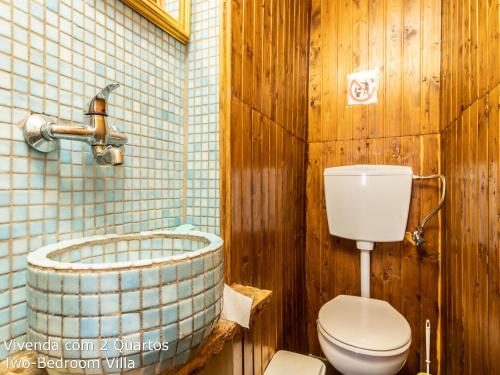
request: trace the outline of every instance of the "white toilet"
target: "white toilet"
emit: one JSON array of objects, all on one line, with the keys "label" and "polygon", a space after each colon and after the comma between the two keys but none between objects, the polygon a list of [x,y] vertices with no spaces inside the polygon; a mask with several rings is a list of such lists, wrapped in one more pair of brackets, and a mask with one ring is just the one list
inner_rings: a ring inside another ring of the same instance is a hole
[{"label": "white toilet", "polygon": [[402,241],[405,234],[410,202],[413,173],[410,167],[379,165],[355,165],[325,169],[324,174],[326,204],[330,234],[340,237],[356,240],[357,247],[361,252],[361,297],[341,295],[326,303],[320,310],[318,320],[318,334],[320,345],[329,362],[342,374],[353,375],[395,375],[405,364],[411,343],[411,329],[405,318],[387,302],[370,298],[370,253],[374,246],[374,242],[385,242]]},{"label": "white toilet", "polygon": [[[347,375],[396,375],[406,362],[411,342],[411,329],[405,318],[387,302],[370,298],[370,253],[374,247],[374,242],[394,242],[404,240],[410,203],[413,174],[410,167],[379,165],[355,165],[325,169],[324,174],[326,204],[330,234],[340,237],[356,240],[357,247],[361,252],[361,297],[340,295],[323,305],[319,312],[317,324],[319,343],[328,361],[340,372]],[[287,352],[277,352],[264,375],[321,375],[325,372],[320,361],[299,354]]]}]

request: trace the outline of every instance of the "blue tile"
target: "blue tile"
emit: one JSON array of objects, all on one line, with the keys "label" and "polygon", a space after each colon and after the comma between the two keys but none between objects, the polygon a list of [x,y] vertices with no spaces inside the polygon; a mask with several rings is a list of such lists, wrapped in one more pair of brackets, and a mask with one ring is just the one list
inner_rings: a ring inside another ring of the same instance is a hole
[{"label": "blue tile", "polygon": [[75,337],[79,337],[79,319],[77,318],[64,317],[63,320],[63,336],[65,337],[69,337],[73,338]]},{"label": "blue tile", "polygon": [[[124,345],[129,345],[131,344],[125,344],[125,339],[124,337],[123,342],[118,338],[108,338],[105,340],[106,344],[101,344],[102,353],[105,358],[112,358],[117,357],[122,355],[122,354],[119,349],[123,346],[124,347],[126,346]],[[136,337],[135,338],[140,340],[140,336]],[[105,361],[102,363],[106,363],[109,361]],[[140,341],[135,341],[138,342]]]},{"label": "blue tile", "polygon": [[51,336],[62,336],[62,318],[58,316],[50,315],[48,317],[48,334]]},{"label": "blue tile", "polygon": [[49,294],[48,297],[48,312],[52,314],[61,314],[62,312],[62,299],[61,295],[55,294]]},{"label": "blue tile", "polygon": [[73,274],[63,274],[62,277],[62,286],[63,290],[65,293],[78,294],[79,292],[79,274],[75,273],[71,273]]},{"label": "blue tile", "polygon": [[188,261],[184,261],[186,262],[179,263],[177,267],[178,276],[178,280],[183,280],[191,277],[191,272],[192,274],[191,267],[192,262]]},{"label": "blue tile", "polygon": [[91,318],[87,318],[83,317],[80,322],[80,336],[86,338],[91,338],[98,337],[99,335],[99,318],[95,317]]},{"label": "blue tile", "polygon": [[204,290],[205,289],[204,280],[204,275],[201,275],[193,279],[193,294],[198,294]]},{"label": "blue tile", "polygon": [[113,317],[102,317],[101,320],[101,336],[106,337],[114,337],[119,335],[120,327],[120,321],[119,317],[115,316],[111,316]]},{"label": "blue tile", "polygon": [[105,315],[117,313],[120,311],[120,299],[119,294],[108,294],[104,295],[100,295],[100,302],[101,314]]},{"label": "blue tile", "polygon": [[192,334],[193,330],[193,319],[191,318],[189,318],[184,320],[179,323],[179,337],[182,338]]},{"label": "blue tile", "polygon": [[102,273],[100,276],[100,288],[101,292],[111,292],[118,291],[119,289],[118,273],[117,272],[114,272],[110,273]]},{"label": "blue tile", "polygon": [[[157,363],[159,361],[160,351],[150,351],[142,354],[142,364],[145,365],[149,365]],[[150,374],[155,374],[154,367],[151,369],[152,373]],[[149,374],[145,374],[143,375],[147,375]]]},{"label": "blue tile", "polygon": [[163,342],[161,340],[161,334],[160,329],[153,329],[155,330],[145,331],[143,335],[143,342],[145,343],[149,343],[153,345]]},{"label": "blue tile", "polygon": [[140,329],[140,314],[138,313],[129,313],[121,315],[122,334],[127,334],[135,332],[138,332]]},{"label": "blue tile", "polygon": [[96,293],[98,290],[98,274],[94,273],[87,273],[85,274],[81,274],[80,279],[80,289],[81,293]]},{"label": "blue tile", "polygon": [[169,283],[174,281],[178,279],[177,278],[176,268],[175,264],[168,264],[163,266],[162,265],[161,274],[161,281],[164,283]]},{"label": "blue tile", "polygon": [[178,321],[178,305],[176,304],[172,304],[174,305],[169,305],[164,307],[163,306],[161,310],[162,312],[162,324],[165,325]]},{"label": "blue tile", "polygon": [[169,284],[171,285],[166,285],[162,287],[162,304],[166,304],[177,301],[177,284]]},{"label": "blue tile", "polygon": [[192,315],[193,311],[193,303],[191,299],[187,299],[179,302],[179,319],[182,320]]},{"label": "blue tile", "polygon": [[67,316],[74,316],[79,315],[79,296],[73,295],[64,295],[63,298],[63,314]]},{"label": "blue tile", "polygon": [[160,310],[158,309],[150,309],[152,310],[147,310],[142,312],[142,321],[143,329],[147,329],[151,328],[158,327],[160,323]]},{"label": "blue tile", "polygon": [[194,330],[196,331],[204,327],[205,319],[204,321],[205,315],[205,313],[204,312],[200,312],[194,316]]},{"label": "blue tile", "polygon": [[135,270],[131,271],[126,271],[121,274],[121,286],[122,290],[137,289],[140,287],[140,275],[139,271]]},{"label": "blue tile", "polygon": [[142,291],[142,308],[146,308],[154,306],[158,306],[160,303],[159,288],[153,288],[151,289],[147,289]]},{"label": "blue tile", "polygon": [[51,10],[55,12],[58,12],[59,8],[59,1],[57,0],[46,0],[46,7]]},{"label": "blue tile", "polygon": [[132,292],[128,292],[122,293],[121,302],[121,308],[123,312],[135,311],[139,310],[141,306],[141,302],[140,293],[139,291],[136,291]]},{"label": "blue tile", "polygon": [[99,315],[99,297],[96,295],[85,295],[81,296],[81,315],[86,316],[94,316]]},{"label": "blue tile", "polygon": [[82,359],[94,359],[100,356],[100,349],[102,345],[99,341],[98,339],[86,339],[81,341],[82,350],[81,351],[81,355]]},{"label": "blue tile", "polygon": [[159,269],[157,268],[149,268],[142,271],[142,283],[143,287],[150,287],[159,285]]},{"label": "blue tile", "polygon": [[177,328],[177,324],[172,324],[162,329],[162,341],[170,343],[177,340],[178,332]]},{"label": "blue tile", "polygon": [[193,292],[192,287],[192,280],[186,280],[184,281],[179,283],[178,286],[179,299],[190,297],[191,296]]}]

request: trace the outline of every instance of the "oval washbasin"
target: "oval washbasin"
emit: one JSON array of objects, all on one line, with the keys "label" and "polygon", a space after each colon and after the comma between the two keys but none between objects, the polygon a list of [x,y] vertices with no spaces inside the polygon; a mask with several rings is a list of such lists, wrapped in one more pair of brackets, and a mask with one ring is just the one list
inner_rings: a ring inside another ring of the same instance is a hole
[{"label": "oval washbasin", "polygon": [[67,241],[39,248],[28,256],[27,314],[28,328],[28,340],[34,344],[39,360],[52,366],[47,370],[52,374],[83,373],[87,374],[124,373],[157,374],[185,363],[194,349],[210,334],[220,315],[224,282],[222,240],[214,235],[193,231],[178,232],[170,231],[153,231],[122,235],[102,235]]}]

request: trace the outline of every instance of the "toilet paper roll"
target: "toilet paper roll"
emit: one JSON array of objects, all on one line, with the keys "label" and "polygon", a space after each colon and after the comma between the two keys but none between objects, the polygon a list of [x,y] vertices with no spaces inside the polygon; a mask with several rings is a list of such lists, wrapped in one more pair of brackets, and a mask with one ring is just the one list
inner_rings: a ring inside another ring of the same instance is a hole
[{"label": "toilet paper roll", "polygon": [[221,319],[232,321],[236,323],[245,328],[249,328],[251,312],[252,303],[253,299],[238,292],[233,289],[227,285],[225,285],[223,295],[223,306],[221,314]]}]

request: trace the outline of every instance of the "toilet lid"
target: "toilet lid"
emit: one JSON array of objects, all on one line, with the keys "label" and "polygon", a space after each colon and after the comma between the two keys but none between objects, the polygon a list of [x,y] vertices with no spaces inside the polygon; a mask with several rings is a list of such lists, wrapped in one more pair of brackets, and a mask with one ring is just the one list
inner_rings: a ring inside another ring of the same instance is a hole
[{"label": "toilet lid", "polygon": [[397,349],[407,344],[411,339],[411,329],[405,318],[387,302],[380,300],[354,296],[340,295],[322,306],[319,313],[318,323],[325,332],[335,339],[349,346],[374,351],[385,351]]}]

